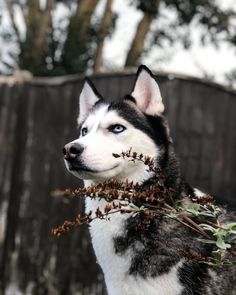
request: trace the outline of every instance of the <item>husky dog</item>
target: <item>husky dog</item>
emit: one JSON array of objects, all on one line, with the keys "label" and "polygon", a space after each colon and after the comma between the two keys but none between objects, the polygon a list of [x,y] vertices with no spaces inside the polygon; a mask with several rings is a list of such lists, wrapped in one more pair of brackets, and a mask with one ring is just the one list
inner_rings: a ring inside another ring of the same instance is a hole
[{"label": "husky dog", "polygon": [[[128,180],[149,185],[152,176],[144,163],[138,161],[134,162],[113,156],[114,152],[119,154],[130,149],[140,154],[147,155],[155,159],[156,166],[161,168],[165,176],[166,186],[174,188],[177,198],[181,199],[182,196],[193,196],[198,193],[185,183],[181,175],[179,166],[174,153],[167,123],[163,114],[164,106],[159,88],[151,71],[146,66],[140,66],[137,73],[136,80],[132,93],[117,101],[110,103],[100,96],[90,80],[86,79],[80,97],[80,113],[78,119],[80,130],[79,138],[65,145],[63,150],[66,167],[72,174],[84,180],[85,185],[113,178],[120,180]],[[236,295],[236,272],[234,267],[219,268],[185,258],[179,249],[192,250],[207,256],[211,253],[211,247],[196,240],[196,234],[176,221],[160,217],[153,218],[148,231],[139,233],[137,226],[140,217],[131,213],[125,214],[115,213],[110,216],[110,221],[95,219],[90,226],[90,231],[94,250],[98,261],[104,273],[107,290],[109,295],[204,295]],[[106,204],[105,200],[87,198],[86,203],[87,212],[105,208]]]}]

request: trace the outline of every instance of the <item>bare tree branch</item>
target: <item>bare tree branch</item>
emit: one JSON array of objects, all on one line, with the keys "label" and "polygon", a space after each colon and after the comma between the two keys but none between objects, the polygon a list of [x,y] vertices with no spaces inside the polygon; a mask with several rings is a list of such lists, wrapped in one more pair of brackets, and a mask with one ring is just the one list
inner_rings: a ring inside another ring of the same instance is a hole
[{"label": "bare tree branch", "polygon": [[99,1],[100,0],[77,0],[78,4],[75,16],[73,17],[77,19],[78,20],[82,20],[80,21],[79,34],[79,39],[83,40],[84,39],[87,32],[87,30],[90,25],[91,17]]},{"label": "bare tree branch", "polygon": [[26,19],[26,39],[24,43],[21,47],[21,52],[19,61],[20,67],[25,68],[31,71],[37,71],[38,66],[43,63],[44,63],[43,58],[46,52],[48,43],[47,38],[49,30],[52,24],[52,18],[51,14],[53,9],[54,0],[47,0],[45,9],[43,11],[41,10],[39,0],[34,1],[30,0],[28,2],[28,13]]},{"label": "bare tree branch", "polygon": [[46,44],[45,40],[47,36],[49,28],[50,28],[52,20],[51,17],[51,12],[54,4],[54,0],[47,0],[46,7],[42,14],[41,13],[40,24],[38,31],[38,34],[36,38],[34,43],[34,47],[32,49],[32,55],[35,56],[39,53],[43,52],[43,51],[44,44]]},{"label": "bare tree branch", "polygon": [[64,44],[64,48],[62,58],[63,63],[69,72],[83,72],[86,67],[86,62],[84,57],[87,56],[87,46],[90,35],[89,30],[91,23],[91,18],[97,5],[100,0],[78,0],[78,6],[75,14],[71,17],[70,22],[68,27],[68,31],[66,40]]},{"label": "bare tree branch", "polygon": [[111,25],[112,19],[112,11],[111,9],[113,0],[107,0],[105,9],[103,17],[101,22],[100,29],[97,36],[97,47],[94,64],[94,72],[96,73],[100,72],[101,67],[103,63],[103,53],[104,41],[106,37],[109,32],[109,29]]},{"label": "bare tree branch", "polygon": [[[132,43],[126,58],[125,66],[135,66],[143,50],[146,36],[150,29],[152,22],[156,17],[156,15],[152,13],[144,12],[143,18],[142,18],[137,27],[135,35]],[[157,11],[158,11],[160,0],[156,0],[156,3],[155,3]]]}]

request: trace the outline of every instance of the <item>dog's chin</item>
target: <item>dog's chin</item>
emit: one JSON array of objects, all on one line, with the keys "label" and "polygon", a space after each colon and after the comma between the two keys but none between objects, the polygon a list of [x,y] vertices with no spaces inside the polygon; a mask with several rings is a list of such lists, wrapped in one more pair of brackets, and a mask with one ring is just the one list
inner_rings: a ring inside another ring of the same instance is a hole
[{"label": "dog's chin", "polygon": [[65,164],[68,171],[72,174],[78,178],[85,180],[105,180],[111,178],[116,177],[116,175],[120,173],[120,169],[119,164],[115,164],[111,167],[109,167],[99,170],[92,167],[88,167],[83,165],[79,166],[75,166],[71,165],[72,164],[67,161],[65,161]]}]

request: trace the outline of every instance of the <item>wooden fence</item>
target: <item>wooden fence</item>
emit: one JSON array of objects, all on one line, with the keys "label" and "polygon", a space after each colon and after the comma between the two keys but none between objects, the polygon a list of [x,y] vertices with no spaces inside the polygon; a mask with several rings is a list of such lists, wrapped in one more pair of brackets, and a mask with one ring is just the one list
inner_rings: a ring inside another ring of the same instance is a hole
[{"label": "wooden fence", "polygon": [[[82,183],[68,173],[64,166],[62,155],[62,147],[77,135],[75,120],[78,113],[78,98],[83,82],[83,78],[74,76],[65,78],[36,79],[22,84],[0,84],[0,274],[1,294],[13,295],[28,294],[47,295],[106,294],[101,272],[95,260],[88,235],[87,226],[83,227],[57,239],[51,235],[51,229],[60,224],[66,219],[73,219],[79,211],[83,210],[83,203],[77,200],[69,202],[52,196],[51,192],[58,189],[75,188]],[[192,184],[235,206],[236,180],[236,93],[217,85],[194,79],[163,74],[158,74],[158,80],[166,105],[167,113],[177,152],[182,164],[182,169],[188,181]],[[134,81],[134,73],[95,75],[92,79],[100,92],[108,99],[114,99],[130,92]]]}]

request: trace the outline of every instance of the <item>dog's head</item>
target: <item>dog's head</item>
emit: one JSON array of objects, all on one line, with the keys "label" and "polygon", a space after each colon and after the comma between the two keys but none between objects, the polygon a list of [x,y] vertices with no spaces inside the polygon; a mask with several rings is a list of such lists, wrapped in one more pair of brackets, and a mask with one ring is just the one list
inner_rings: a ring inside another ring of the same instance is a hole
[{"label": "dog's head", "polygon": [[79,138],[65,145],[63,150],[66,167],[71,173],[80,178],[85,179],[91,179],[96,181],[110,178],[125,179],[127,178],[136,181],[142,181],[150,177],[144,164],[139,161],[134,162],[122,157],[114,157],[113,154],[120,154],[131,149],[137,153],[150,156],[160,165],[164,158],[169,142],[168,130],[163,117],[164,106],[159,88],[150,70],[144,66],[140,66],[137,73],[136,81],[131,94],[119,101],[108,103],[100,96],[90,80],[86,79],[84,86],[80,95],[80,113],[78,118],[79,130]]}]

